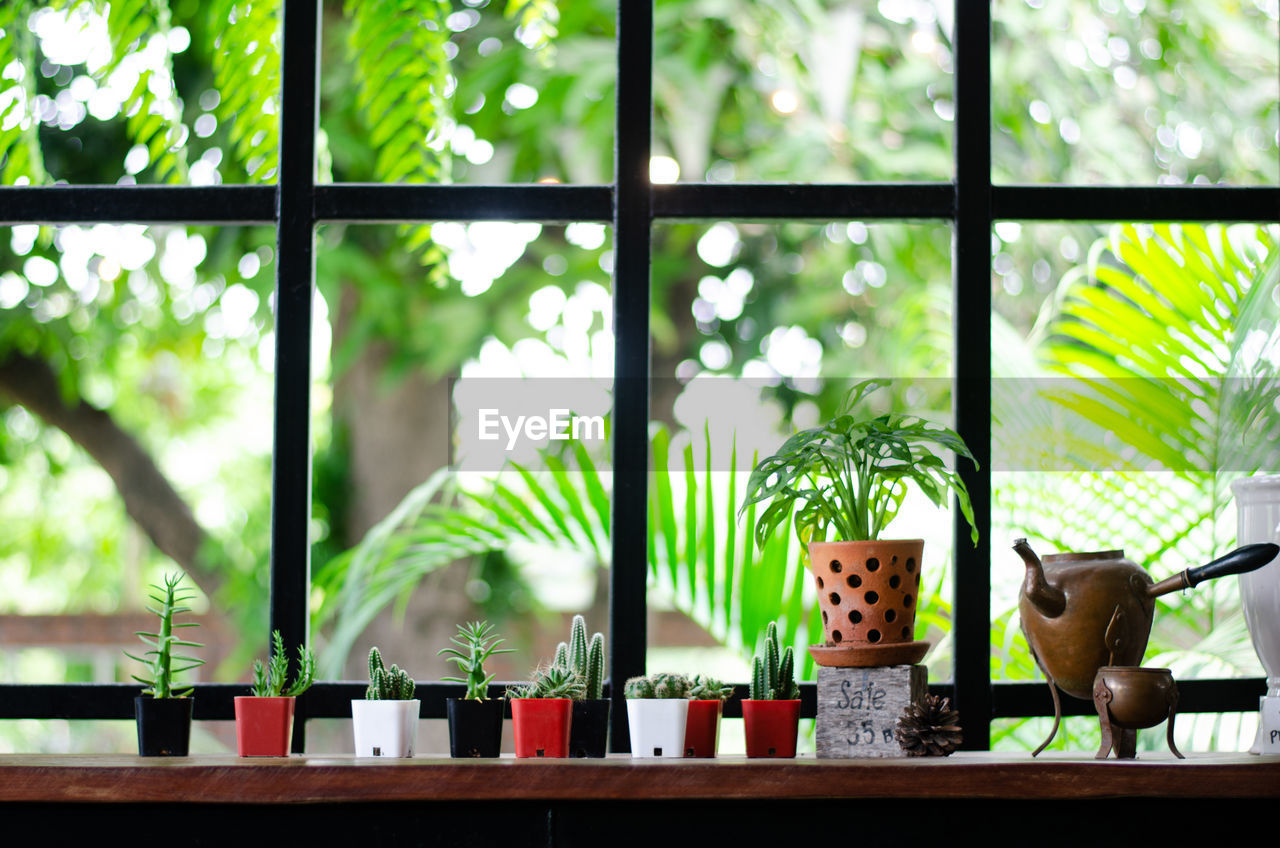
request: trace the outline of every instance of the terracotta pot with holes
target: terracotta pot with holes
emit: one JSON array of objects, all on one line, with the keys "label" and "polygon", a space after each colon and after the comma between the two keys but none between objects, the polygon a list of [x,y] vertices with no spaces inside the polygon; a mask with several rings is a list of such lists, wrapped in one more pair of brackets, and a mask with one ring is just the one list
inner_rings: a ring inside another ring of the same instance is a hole
[{"label": "terracotta pot with holes", "polygon": [[810,646],[810,653],[820,666],[861,667],[912,664],[922,659],[930,644],[914,638],[915,613],[919,594],[923,539],[840,542],[815,542],[808,545],[810,566],[818,593],[826,644]]}]

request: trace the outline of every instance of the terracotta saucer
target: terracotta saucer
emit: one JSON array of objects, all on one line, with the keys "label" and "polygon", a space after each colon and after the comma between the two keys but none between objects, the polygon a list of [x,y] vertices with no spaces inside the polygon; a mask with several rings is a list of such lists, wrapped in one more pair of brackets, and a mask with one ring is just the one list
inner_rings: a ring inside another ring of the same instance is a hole
[{"label": "terracotta saucer", "polygon": [[914,664],[923,658],[931,646],[929,641],[912,641],[879,644],[863,643],[835,645],[811,645],[808,649],[815,662],[820,666],[837,667],[869,667]]}]

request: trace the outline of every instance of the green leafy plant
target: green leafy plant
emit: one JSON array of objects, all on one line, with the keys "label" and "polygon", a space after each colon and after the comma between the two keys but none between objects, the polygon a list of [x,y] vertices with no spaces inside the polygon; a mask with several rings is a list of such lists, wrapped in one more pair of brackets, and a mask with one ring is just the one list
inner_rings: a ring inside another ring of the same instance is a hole
[{"label": "green leafy plant", "polygon": [[652,675],[630,678],[625,685],[624,693],[627,698],[642,699],[688,699],[693,682],[685,675],[676,673],[658,673]]},{"label": "green leafy plant", "polygon": [[164,587],[152,585],[156,593],[150,596],[159,608],[147,607],[161,619],[157,632],[137,631],[136,635],[150,648],[141,656],[125,652],[126,656],[148,666],[147,676],[132,675],[133,679],[146,685],[142,692],[156,699],[186,697],[192,691],[190,687],[180,691],[174,691],[174,675],[204,665],[204,660],[173,653],[176,647],[204,647],[201,643],[179,639],[175,634],[177,629],[199,626],[196,622],[174,623],[174,616],[191,610],[186,604],[193,596],[190,590],[178,588],[184,576],[181,572],[164,576]]},{"label": "green leafy plant", "polygon": [[727,685],[718,679],[708,676],[699,674],[690,678],[687,696],[690,700],[715,700],[724,701],[733,696],[734,689],[732,685]]},{"label": "green leafy plant", "polygon": [[585,621],[582,615],[575,615],[572,621],[569,641],[558,644],[552,665],[567,668],[576,674],[582,681],[584,686],[582,699],[601,699],[603,695],[604,669],[604,651],[605,643],[603,634],[599,632],[593,634],[588,644]]},{"label": "green leafy plant", "polygon": [[389,669],[385,667],[379,649],[375,646],[370,651],[368,659],[370,683],[366,691],[366,700],[412,700],[415,688],[415,683],[408,673],[393,664]]},{"label": "green leafy plant", "polygon": [[288,660],[280,630],[272,630],[272,648],[268,663],[264,665],[261,660],[254,660],[253,672],[252,695],[258,697],[297,697],[304,693],[312,684],[315,671],[315,657],[309,649],[299,644],[297,651],[297,661],[298,669],[292,683],[288,685]]},{"label": "green leafy plant", "polygon": [[574,671],[563,666],[552,665],[535,671],[529,682],[507,688],[506,697],[510,699],[562,699],[583,700],[584,684]]},{"label": "green leafy plant", "polygon": [[831,527],[841,540],[851,541],[876,539],[897,513],[911,482],[940,507],[948,490],[954,490],[976,545],[978,535],[965,483],[928,446],[936,445],[976,462],[961,437],[949,429],[934,427],[919,417],[892,413],[872,417],[855,414],[858,403],[890,381],[869,379],[853,386],[843,403],[844,412],[825,424],[796,433],[775,454],[759,462],[747,482],[747,490],[740,516],[752,505],[766,500],[771,502],[755,523],[755,541],[761,549],[777,527],[793,514],[797,538],[803,543],[824,538]]},{"label": "green leafy plant", "polygon": [[498,648],[504,640],[497,636],[492,625],[483,620],[458,626],[458,634],[450,639],[454,645],[440,650],[437,656],[446,656],[450,662],[454,662],[465,677],[443,677],[444,681],[466,683],[465,699],[482,700],[486,697],[488,685],[494,678],[494,674],[486,674],[483,664],[492,655],[510,653],[512,649]]},{"label": "green leafy plant", "polygon": [[794,652],[790,645],[780,652],[776,621],[767,625],[762,654],[757,654],[753,659],[753,671],[750,687],[750,699],[755,700],[792,700],[799,697],[799,689],[794,679]]}]

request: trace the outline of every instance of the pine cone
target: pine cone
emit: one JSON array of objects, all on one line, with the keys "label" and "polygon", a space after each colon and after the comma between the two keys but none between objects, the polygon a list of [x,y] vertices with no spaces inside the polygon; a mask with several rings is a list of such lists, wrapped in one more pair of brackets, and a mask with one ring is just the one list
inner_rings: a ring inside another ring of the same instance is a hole
[{"label": "pine cone", "polygon": [[901,747],[909,756],[948,756],[956,749],[962,740],[961,728],[958,723],[959,713],[952,708],[949,699],[925,694],[924,700],[907,705],[901,714],[895,728],[895,736]]}]

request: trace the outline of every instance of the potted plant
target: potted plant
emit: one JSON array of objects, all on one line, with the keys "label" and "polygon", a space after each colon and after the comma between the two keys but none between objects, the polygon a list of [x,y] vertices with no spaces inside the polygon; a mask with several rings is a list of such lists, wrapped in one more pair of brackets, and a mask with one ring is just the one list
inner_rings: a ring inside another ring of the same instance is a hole
[{"label": "potted plant", "polygon": [[389,669],[385,667],[378,647],[372,647],[369,656],[369,672],[370,680],[365,699],[352,701],[352,714],[356,756],[362,756],[410,758],[414,756],[419,712],[419,701],[413,698],[415,683],[408,673],[393,664]]},{"label": "potted plant", "polygon": [[[817,587],[826,643],[809,649],[821,665],[868,666],[914,663],[923,657],[930,644],[914,641],[914,624],[920,581],[923,539],[880,541],[880,533],[897,512],[910,484],[915,484],[936,505],[943,506],[947,491],[953,491],[977,541],[971,503],[963,481],[931,448],[942,448],[973,461],[973,456],[958,435],[913,416],[859,414],[858,404],[888,381],[870,380],[857,383],[846,396],[843,413],[821,426],[799,432],[786,441],[776,454],[760,462],[749,478],[742,512],[755,503],[770,501],[753,529],[758,547],[793,514],[797,537],[808,546],[809,564]],[[830,530],[842,541],[824,542]]]},{"label": "potted plant", "polygon": [[242,757],[257,756],[288,756],[294,716],[296,699],[312,685],[315,669],[315,658],[310,650],[299,644],[297,651],[297,671],[291,684],[288,680],[289,663],[280,631],[274,629],[268,664],[255,659],[251,696],[235,696],[234,703],[238,755]]},{"label": "potted plant", "polygon": [[585,619],[580,615],[575,615],[572,621],[569,642],[560,642],[552,664],[567,668],[576,674],[583,684],[583,695],[573,702],[570,745],[570,757],[578,757],[602,758],[606,756],[608,727],[611,702],[603,697],[605,640],[603,634],[598,632],[587,641]]},{"label": "potted plant", "polygon": [[447,700],[451,756],[456,758],[467,757],[496,757],[500,756],[504,705],[503,699],[487,699],[488,687],[494,676],[485,672],[484,663],[492,655],[512,652],[498,647],[504,640],[495,635],[493,626],[485,620],[458,626],[458,634],[450,639],[453,644],[437,653],[456,664],[463,677],[444,677],[444,681],[464,683],[466,687],[464,698]]},{"label": "potted plant", "polygon": [[703,758],[715,757],[717,752],[719,727],[724,703],[733,693],[733,688],[712,677],[696,674],[691,680],[687,696],[689,700],[684,746],[684,757]]},{"label": "potted plant", "polygon": [[648,676],[632,678],[627,681],[624,691],[626,697],[632,757],[683,757],[685,753],[685,734],[689,702],[690,679],[680,674],[660,673]]},{"label": "potted plant", "polygon": [[563,758],[569,756],[573,702],[582,698],[583,684],[574,672],[562,666],[552,666],[536,670],[528,684],[508,688],[507,695],[511,702],[516,757],[521,758]]},{"label": "potted plant", "polygon": [[747,753],[748,758],[771,757],[795,757],[800,707],[799,689],[794,679],[794,653],[790,646],[780,652],[776,621],[767,625],[762,654],[753,656],[753,673],[750,685],[750,698],[742,701]]},{"label": "potted plant", "polygon": [[149,596],[159,608],[147,607],[160,618],[157,632],[141,632],[136,633],[149,648],[141,657],[125,651],[126,656],[148,666],[146,676],[132,675],[134,679],[145,685],[141,695],[134,699],[139,751],[140,756],[184,756],[188,755],[193,705],[192,688],[175,689],[174,676],[202,665],[203,660],[174,653],[174,649],[180,647],[203,648],[201,643],[179,639],[175,634],[177,629],[199,626],[195,622],[175,623],[174,616],[191,610],[186,604],[192,597],[190,590],[178,588],[184,575],[178,573],[164,576],[164,587],[152,585],[156,593]]}]

